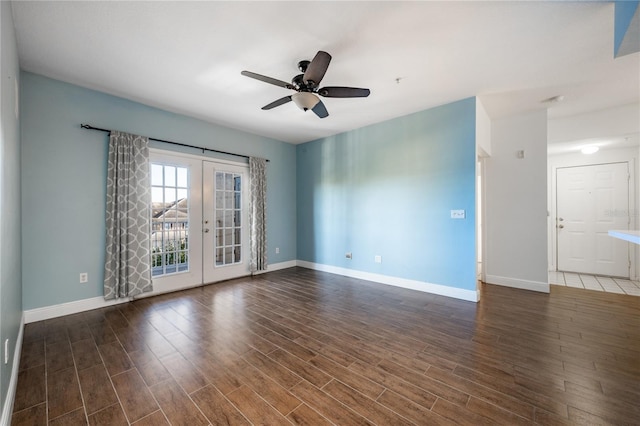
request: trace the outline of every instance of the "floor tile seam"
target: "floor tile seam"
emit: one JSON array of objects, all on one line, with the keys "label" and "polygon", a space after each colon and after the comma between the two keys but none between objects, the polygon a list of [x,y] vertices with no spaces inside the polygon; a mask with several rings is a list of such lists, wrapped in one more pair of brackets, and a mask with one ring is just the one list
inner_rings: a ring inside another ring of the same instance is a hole
[{"label": "floor tile seam", "polygon": [[[45,405],[46,422],[47,426],[49,423],[49,403],[48,380],[49,376],[48,374],[46,362],[47,353],[46,338],[45,339],[44,352],[45,356],[44,373],[45,398],[45,402],[46,406]],[[74,360],[74,364],[75,366],[75,362]]]},{"label": "floor tile seam", "polygon": [[[73,362],[75,376],[78,384],[78,388],[80,392],[81,402],[82,400],[82,406],[87,424],[89,424],[89,416],[87,411],[87,407],[85,401],[85,397],[84,393],[82,389],[82,385],[80,380],[76,361],[75,356],[73,352],[71,343],[69,338],[69,350],[70,350]],[[113,388],[113,383],[112,386]],[[115,394],[115,389],[114,392]]]},{"label": "floor tile seam", "polygon": [[[313,411],[328,422],[330,424],[335,425],[337,424],[335,423],[319,412],[312,406],[303,401],[302,401],[300,405],[290,413],[286,416],[289,421],[293,423],[288,417],[292,413],[299,408],[304,405]],[[337,425],[337,426],[341,426],[339,425]]]},{"label": "floor tile seam", "polygon": [[[132,370],[136,370],[137,374],[142,378],[142,376],[136,366],[132,368],[114,375],[110,375],[107,370],[105,365],[103,364],[108,376],[117,399],[126,418],[129,424],[133,423],[129,418],[129,416],[125,409],[124,405],[122,403],[121,399],[113,382],[113,378],[127,373]],[[160,406],[144,380],[143,378],[142,381],[147,389],[147,390],[151,395],[156,403],[158,409],[151,413],[139,419],[135,420],[136,422],[149,415],[154,413],[159,410],[162,411]]]},{"label": "floor tile seam", "polygon": [[[404,383],[416,388],[433,396],[437,398],[447,399],[442,397],[431,390],[429,390],[417,384],[411,382],[402,377],[395,374],[387,371],[380,367],[379,368],[387,374],[392,376]],[[448,387],[453,389],[458,392],[466,396],[468,401],[470,394],[466,391],[460,389],[450,384],[437,379],[426,374],[427,370],[422,375],[426,378],[437,382]],[[384,387],[386,387],[385,385],[373,380],[370,380],[375,383],[379,384]],[[434,403],[430,409],[435,405],[435,400]],[[393,392],[393,389],[388,389]]]},{"label": "floor tile seam", "polygon": [[[606,394],[604,392],[600,394],[599,393],[598,398],[603,397],[603,401],[608,404],[616,406],[616,410],[624,409],[628,409],[632,411],[635,409],[635,411],[640,413],[640,410],[637,405],[629,401],[622,399],[618,399]],[[568,391],[567,393],[572,396],[580,398],[580,396],[575,393]],[[569,406],[569,401],[565,403]],[[576,398],[572,398],[573,401]],[[581,385],[576,384],[577,386]]]},{"label": "floor tile seam", "polygon": [[[531,408],[531,418],[525,417],[502,406],[500,406],[489,400],[485,398],[474,395],[470,395],[469,401],[467,403],[467,409],[486,418],[489,418],[468,408],[470,402],[472,397],[492,406],[499,410],[510,414],[515,416],[521,420],[532,423],[535,423],[535,412],[541,408],[524,401],[518,400],[517,401],[527,405]],[[490,417],[489,419],[493,421]]]},{"label": "floor tile seam", "polygon": [[[150,388],[146,383],[143,378],[136,366],[133,368],[142,380],[142,382],[146,388],[146,389],[153,399],[158,409],[141,418],[136,420],[136,422],[140,421],[143,418],[149,416],[157,411],[161,412],[169,424],[171,424],[167,416],[162,407],[158,401],[155,395]],[[125,372],[119,373],[121,374],[127,373]],[[133,422],[129,421],[130,425]],[[125,411],[124,408],[123,406],[123,411]],[[132,371],[131,370],[126,371]],[[126,416],[126,411],[125,414]],[[128,415],[127,418],[128,420]]]},{"label": "floor tile seam", "polygon": [[[613,419],[610,412],[608,412],[604,415],[596,413],[588,410],[592,409],[593,405],[587,405],[579,407],[574,404],[567,403],[567,408],[573,408],[573,409],[587,413],[597,418],[605,421],[604,425],[614,425],[618,424],[627,425],[631,425],[634,423],[629,423],[628,420],[620,421],[619,417],[620,416],[616,417],[615,413]],[[626,412],[622,414],[624,418],[629,419],[628,415],[631,414]],[[595,423],[587,423],[590,424],[597,424]],[[573,420],[570,417],[569,420]],[[637,418],[633,419],[637,421]]]},{"label": "floor tile seam", "polygon": [[[193,391],[190,395],[187,391],[172,375],[172,378],[174,381],[200,413],[204,419],[206,419],[209,424],[211,424],[210,420],[205,414],[197,403],[193,399],[191,395],[192,394],[201,390],[210,385],[213,386],[213,384],[208,382],[209,381],[205,378],[206,384],[203,386]],[[164,411],[156,399],[156,402],[164,414]],[[147,386],[151,394],[155,397],[149,386]],[[153,386],[155,386],[164,382],[165,381],[157,383]],[[198,369],[197,368],[194,364],[194,368]],[[171,380],[168,379],[164,381]],[[166,415],[164,416],[168,419]],[[143,381],[144,383],[144,378]],[[145,384],[146,385],[146,381]]]},{"label": "floor tile seam", "polygon": [[[284,415],[274,406],[268,401],[258,392],[254,389],[252,385],[245,383],[243,383],[241,387],[233,390],[234,391],[229,392],[229,395],[235,392],[243,386],[250,390],[252,392],[266,404],[281,416],[291,423],[291,421]],[[234,407],[245,417],[241,407],[238,406],[226,397],[228,396],[223,394],[223,395],[232,405]],[[296,396],[292,394],[298,401],[305,402]],[[247,418],[251,424],[255,424],[253,423]]]},{"label": "floor tile seam", "polygon": [[[492,392],[497,394],[498,396],[502,396],[506,399],[527,406],[531,409],[532,414],[532,418],[528,419],[525,417],[504,407],[499,406],[490,399],[484,396],[476,395],[469,393],[469,400],[473,397],[482,401],[488,403],[497,407],[503,410],[525,419],[529,421],[533,421],[535,414],[536,405],[532,404],[528,401],[505,393],[491,388],[475,382],[471,382]],[[543,393],[539,395],[545,396]]]},{"label": "floor tile seam", "polygon": [[[377,400],[387,391],[392,392],[392,390],[385,388],[378,396],[374,401],[380,405],[413,425],[420,426],[420,424],[416,423],[412,420],[403,415],[404,414],[399,413],[391,407],[380,402]],[[409,400],[402,395],[401,395],[396,392],[394,392],[397,395],[401,398],[410,403],[424,408],[425,410],[430,412],[436,414],[435,412],[431,411],[431,407],[426,407]],[[435,405],[435,400],[434,403]],[[432,406],[433,408],[433,403]]]},{"label": "floor tile seam", "polygon": [[[529,402],[528,397],[526,400],[520,397],[509,394],[483,383],[480,383],[471,379],[460,376],[454,373],[451,373],[462,379],[473,383],[478,386],[482,387],[489,390],[489,391],[504,395],[508,398],[524,404],[530,405],[534,408],[539,407],[533,402]],[[532,393],[540,396],[546,399],[553,399],[553,396],[548,395],[528,388],[518,384],[514,382],[511,391],[522,391],[526,393]],[[485,400],[485,398],[476,396],[478,398]],[[539,408],[545,409],[541,407]]]},{"label": "floor tile seam", "polygon": [[[158,409],[138,419],[133,423],[130,422],[127,416],[127,421],[129,425],[134,425],[134,424],[139,422],[146,418],[150,417],[156,413],[159,412],[162,414],[169,425],[171,424],[168,419],[164,412],[163,412],[161,408],[158,408]],[[125,415],[126,417],[126,412]]]},{"label": "floor tile seam", "polygon": [[335,381],[346,387],[350,389],[354,392],[361,395],[361,397],[366,398],[383,407],[389,410],[403,418],[404,417],[384,405],[377,402],[377,398],[379,398],[386,388],[383,387],[383,391],[374,399],[366,395],[344,382],[339,379],[340,378],[333,377],[331,381],[324,385],[320,390],[326,395],[330,398],[336,401],[344,407],[359,416],[369,421],[374,425],[378,424],[373,420],[357,411],[341,401],[328,392],[324,390],[329,384]]},{"label": "floor tile seam", "polygon": [[[227,396],[227,394],[225,394],[212,383],[207,386],[211,386],[215,391],[219,392],[227,403],[238,411],[242,417],[246,419],[248,423],[253,424],[240,408],[237,407]],[[244,386],[250,389],[252,389],[247,385],[242,382],[241,387]],[[240,388],[237,388],[227,393],[229,394]],[[205,414],[205,418],[211,423],[211,421]],[[197,403],[196,406],[200,409],[199,405]],[[194,391],[194,393],[196,392],[198,391]],[[191,399],[191,395],[190,396]]]},{"label": "floor tile seam", "polygon": [[[101,364],[105,371],[117,400],[117,404],[119,404],[122,411],[125,416],[125,418],[130,425],[131,423],[129,420],[128,416],[124,409],[122,402],[115,386],[113,382],[112,376],[109,372],[107,368],[102,354],[99,349],[97,342],[92,338],[95,348],[101,361]],[[85,413],[87,416],[88,421],[89,412],[88,414],[85,405]],[[74,356],[74,365],[76,365],[76,371],[77,369],[77,365],[75,361],[75,354]],[[83,405],[84,403],[84,396],[82,392],[81,393],[83,396]],[[120,374],[125,373],[130,370],[119,373]],[[80,382],[78,376],[78,381],[81,388]],[[92,413],[92,415],[94,414],[96,413]]]},{"label": "floor tile seam", "polygon": [[[618,294],[619,295],[621,290],[623,294],[635,295],[637,294],[631,294],[623,288],[618,281],[623,279],[612,277],[607,277],[594,275],[584,274],[577,274],[579,279],[582,283],[584,288],[599,291],[601,291]],[[592,277],[596,281],[588,284],[585,284],[583,277]],[[640,281],[636,281],[628,279],[628,281],[635,285],[636,287],[640,289]],[[603,289],[592,288],[593,283],[598,285]],[[564,279],[566,283],[566,273],[562,272],[557,272],[563,275],[563,279]],[[603,282],[606,282],[610,285],[608,290]],[[580,287],[571,286],[567,282],[567,286],[578,288]],[[562,284],[550,283],[556,285],[564,285]],[[620,291],[614,291],[611,289],[616,289]],[[548,280],[551,281],[551,278]]]},{"label": "floor tile seam", "polygon": [[[275,382],[280,386],[288,391],[289,391],[294,387],[302,382],[305,379],[285,365],[280,364],[279,362],[265,354],[263,354],[265,356],[271,361],[277,364],[281,367],[285,369],[292,374],[296,376],[299,380],[294,384],[288,387],[285,387],[284,384],[280,384],[276,379],[269,374],[253,363],[249,361],[242,354],[241,358],[247,363],[264,375]],[[255,350],[262,354],[262,353],[256,349]]]},{"label": "floor tile seam", "polygon": [[602,292],[610,294],[620,294],[634,296],[640,296],[640,290],[636,295],[636,292],[630,293],[627,292],[622,288],[616,285],[608,285],[599,283],[600,288],[594,288],[590,286],[588,287],[586,286],[580,287],[567,284],[566,286],[561,284],[557,284],[551,283],[551,285],[556,285],[564,287],[575,288],[595,291]]}]

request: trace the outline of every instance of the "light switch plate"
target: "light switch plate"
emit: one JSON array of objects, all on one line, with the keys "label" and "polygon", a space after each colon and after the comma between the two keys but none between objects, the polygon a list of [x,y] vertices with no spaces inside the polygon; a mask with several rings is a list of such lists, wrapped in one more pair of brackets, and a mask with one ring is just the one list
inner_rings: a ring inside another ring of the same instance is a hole
[{"label": "light switch plate", "polygon": [[465,210],[451,210],[450,213],[452,219],[465,219]]}]

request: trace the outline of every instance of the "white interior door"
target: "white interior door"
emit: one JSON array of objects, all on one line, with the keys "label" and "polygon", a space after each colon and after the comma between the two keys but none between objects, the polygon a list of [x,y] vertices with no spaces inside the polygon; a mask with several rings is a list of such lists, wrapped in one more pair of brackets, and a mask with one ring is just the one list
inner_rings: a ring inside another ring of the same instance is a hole
[{"label": "white interior door", "polygon": [[248,184],[248,167],[204,161],[203,168],[203,282],[207,283],[246,275],[249,271]]},{"label": "white interior door", "polygon": [[557,266],[557,270],[628,278],[630,270],[628,243],[608,236],[608,231],[614,229],[629,229],[630,220],[629,211],[629,166],[627,162],[563,168],[557,168],[556,182],[557,186],[556,196]]}]

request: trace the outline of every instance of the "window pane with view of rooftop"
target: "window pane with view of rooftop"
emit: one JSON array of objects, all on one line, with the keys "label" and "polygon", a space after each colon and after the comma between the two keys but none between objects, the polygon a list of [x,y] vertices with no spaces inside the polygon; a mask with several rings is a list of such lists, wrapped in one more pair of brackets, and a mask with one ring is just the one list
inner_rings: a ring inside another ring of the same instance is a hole
[{"label": "window pane with view of rooftop", "polygon": [[159,276],[181,272],[187,272],[189,268],[188,232],[189,226],[189,202],[188,198],[189,180],[189,168],[155,163],[151,163],[152,227],[151,250],[152,276]]}]

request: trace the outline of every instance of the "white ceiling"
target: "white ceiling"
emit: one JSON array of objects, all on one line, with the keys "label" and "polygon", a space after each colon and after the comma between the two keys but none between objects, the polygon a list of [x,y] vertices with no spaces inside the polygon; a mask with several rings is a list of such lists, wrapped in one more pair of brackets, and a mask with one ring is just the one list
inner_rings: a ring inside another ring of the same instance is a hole
[{"label": "white ceiling", "polygon": [[[565,101],[550,106],[549,114],[553,119],[640,101],[640,52],[613,59],[614,5],[606,2],[396,2],[264,2],[57,2],[13,1],[13,10],[21,68],[29,71],[218,124],[293,143],[309,141],[476,95],[480,96],[492,118],[548,106],[539,102],[554,95],[565,95]],[[293,92],[239,75],[243,69],[288,81],[298,73],[297,61],[312,58],[319,49],[329,52],[334,58],[321,85],[339,85],[371,88],[371,96],[360,99],[323,99],[331,116],[322,120],[290,103],[266,112],[260,107]]]}]

